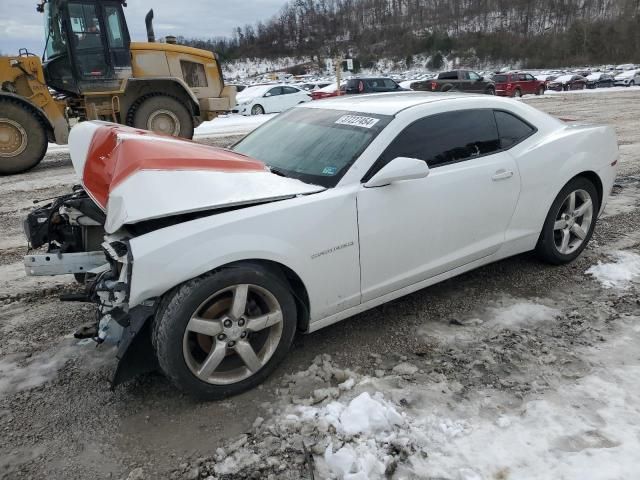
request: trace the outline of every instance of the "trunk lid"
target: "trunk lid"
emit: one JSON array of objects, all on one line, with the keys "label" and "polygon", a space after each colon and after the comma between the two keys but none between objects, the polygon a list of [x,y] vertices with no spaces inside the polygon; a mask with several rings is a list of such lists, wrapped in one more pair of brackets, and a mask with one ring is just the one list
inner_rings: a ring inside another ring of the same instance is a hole
[{"label": "trunk lid", "polygon": [[81,123],[73,128],[69,141],[72,162],[88,194],[106,214],[105,230],[110,234],[127,224],[182,214],[278,200],[322,191],[325,188],[272,174],[264,163],[246,156],[224,149],[199,144],[186,140],[154,134],[146,131],[104,122],[93,121]]}]

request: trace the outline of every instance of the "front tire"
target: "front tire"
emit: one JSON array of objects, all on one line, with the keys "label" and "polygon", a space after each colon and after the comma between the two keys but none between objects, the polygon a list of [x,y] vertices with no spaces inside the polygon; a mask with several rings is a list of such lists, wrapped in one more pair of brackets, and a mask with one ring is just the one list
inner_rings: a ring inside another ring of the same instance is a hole
[{"label": "front tire", "polygon": [[586,247],[594,231],[599,210],[599,200],[596,188],[591,181],[583,177],[577,177],[569,182],[558,194],[551,207],[543,226],[541,234],[536,247],[536,253],[545,262],[557,265],[569,263],[576,259]]},{"label": "front tire", "polygon": [[148,130],[162,134],[189,139],[193,139],[194,125],[193,116],[187,107],[177,99],[171,96],[161,94],[148,96],[140,101],[139,105],[135,106],[132,114],[131,125],[137,128]]},{"label": "front tire", "polygon": [[540,96],[540,95],[544,95],[545,91],[545,88],[541,86],[542,87],[539,87],[536,93],[536,94]]},{"label": "front tire", "polygon": [[178,286],[164,298],[154,320],[152,339],[160,368],[177,388],[197,398],[208,400],[219,399],[240,393],[256,386],[266,379],[286,356],[295,335],[297,322],[296,306],[285,277],[278,272],[253,264],[237,264],[202,276]]},{"label": "front tire", "polygon": [[491,87],[488,87],[485,93],[488,95],[496,95],[496,93],[495,88]]},{"label": "front tire", "polygon": [[264,108],[260,105],[254,105],[251,110],[251,115],[261,115],[265,113],[265,112]]},{"label": "front tire", "polygon": [[48,138],[45,129],[32,110],[20,103],[10,99],[1,99],[0,104],[0,175],[18,174],[37,166],[46,154]]}]

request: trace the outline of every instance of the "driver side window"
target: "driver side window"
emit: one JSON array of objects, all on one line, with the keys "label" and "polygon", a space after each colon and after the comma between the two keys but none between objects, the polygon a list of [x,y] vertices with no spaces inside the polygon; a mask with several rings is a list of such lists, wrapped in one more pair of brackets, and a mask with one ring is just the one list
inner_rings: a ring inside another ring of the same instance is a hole
[{"label": "driver side window", "polygon": [[267,96],[277,96],[282,94],[282,87],[275,87],[268,91],[268,92],[270,95]]},{"label": "driver side window", "polygon": [[500,140],[493,111],[488,109],[481,110],[468,110],[449,112],[429,116],[416,121],[399,134],[385,151],[372,170],[370,176],[396,157],[407,157],[425,160],[431,169],[462,161],[466,161],[496,152],[501,149]]},{"label": "driver side window", "polygon": [[473,81],[476,81],[480,79],[480,76],[474,72],[469,72],[469,79]]}]

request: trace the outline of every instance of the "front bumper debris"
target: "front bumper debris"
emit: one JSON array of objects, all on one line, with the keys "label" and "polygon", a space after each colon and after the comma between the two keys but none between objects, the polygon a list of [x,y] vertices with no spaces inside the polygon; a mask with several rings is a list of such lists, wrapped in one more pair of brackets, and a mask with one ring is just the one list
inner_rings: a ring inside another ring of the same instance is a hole
[{"label": "front bumper debris", "polygon": [[47,276],[82,273],[98,273],[102,266],[108,269],[108,262],[103,251],[96,251],[94,252],[62,253],[54,253],[31,255],[27,255],[23,258],[26,274],[29,276]]}]

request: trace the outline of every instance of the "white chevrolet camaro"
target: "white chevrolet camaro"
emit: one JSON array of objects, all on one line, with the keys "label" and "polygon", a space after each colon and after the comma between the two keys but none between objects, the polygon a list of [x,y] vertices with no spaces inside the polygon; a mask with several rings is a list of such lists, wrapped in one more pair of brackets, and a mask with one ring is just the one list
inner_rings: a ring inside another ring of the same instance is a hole
[{"label": "white chevrolet camaro", "polygon": [[[92,215],[107,231],[103,247],[110,264],[90,270],[90,290],[101,311],[97,341],[115,339],[120,345],[119,379],[127,378],[137,362],[155,363],[177,387],[200,398],[219,398],[246,390],[264,380],[284,358],[297,331],[311,332],[399,297],[497,260],[534,249],[545,262],[558,265],[574,260],[586,247],[615,180],[618,151],[614,130],[606,126],[568,125],[524,103],[490,96],[409,92],[354,96],[309,103],[285,112],[254,131],[228,151],[98,122],[81,123],[71,132],[71,155],[85,190],[74,193],[76,201],[85,194],[104,216]],[[59,214],[71,223],[88,214],[86,204],[64,200]],[[27,257],[27,271],[40,260]]]}]

